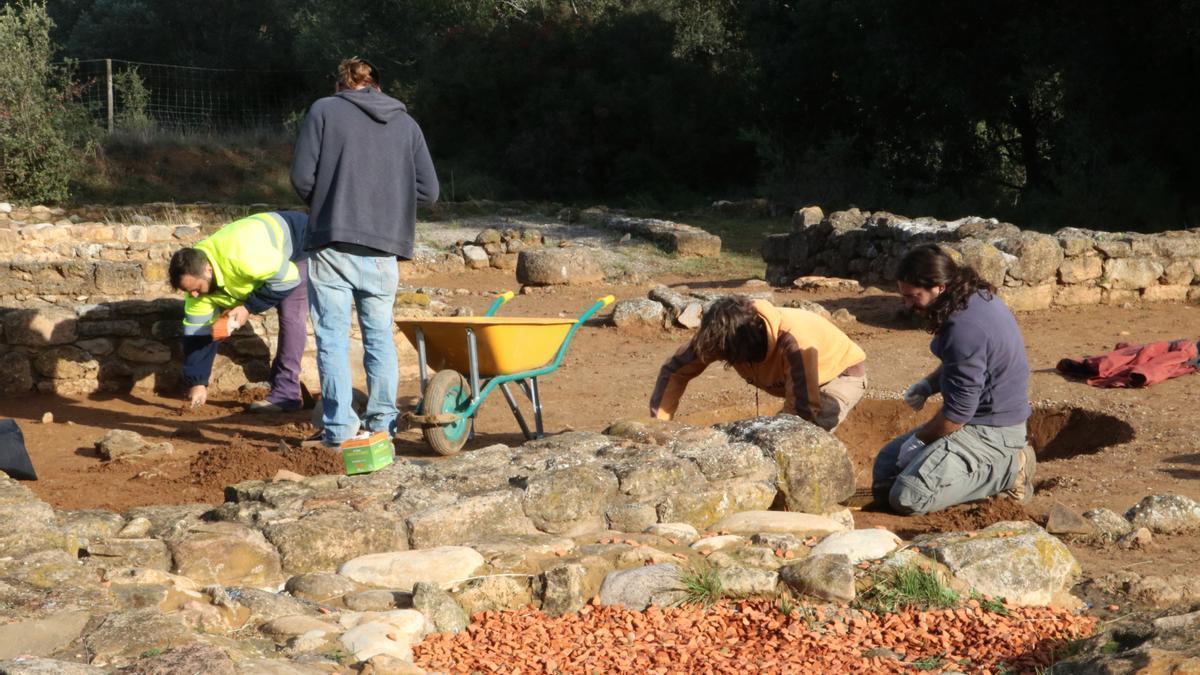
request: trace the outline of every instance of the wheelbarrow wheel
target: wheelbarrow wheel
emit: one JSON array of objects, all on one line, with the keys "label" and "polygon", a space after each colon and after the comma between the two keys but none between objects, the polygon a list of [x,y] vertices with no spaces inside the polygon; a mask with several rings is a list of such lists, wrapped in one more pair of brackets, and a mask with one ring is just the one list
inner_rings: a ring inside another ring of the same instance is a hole
[{"label": "wheelbarrow wheel", "polygon": [[[448,413],[460,414],[469,408],[471,393],[470,386],[464,377],[456,371],[448,369],[437,372],[430,380],[424,393],[423,415],[436,415]],[[471,419],[461,418],[452,424],[429,424],[424,426],[423,434],[426,441],[439,455],[454,455],[464,446],[470,435]]]}]

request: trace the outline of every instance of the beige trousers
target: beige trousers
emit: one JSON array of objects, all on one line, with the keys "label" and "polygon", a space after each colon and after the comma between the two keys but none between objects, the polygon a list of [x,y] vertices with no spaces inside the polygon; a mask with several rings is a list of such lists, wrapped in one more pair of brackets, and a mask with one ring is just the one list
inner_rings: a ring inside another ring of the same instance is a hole
[{"label": "beige trousers", "polygon": [[843,422],[850,411],[864,396],[867,384],[867,376],[854,376],[842,375],[820,387],[821,410],[814,423],[828,431],[832,431]]}]

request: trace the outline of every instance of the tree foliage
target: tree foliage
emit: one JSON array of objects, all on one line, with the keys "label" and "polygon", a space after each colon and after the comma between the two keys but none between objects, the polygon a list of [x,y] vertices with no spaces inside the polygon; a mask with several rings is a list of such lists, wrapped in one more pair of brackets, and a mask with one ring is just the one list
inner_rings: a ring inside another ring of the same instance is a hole
[{"label": "tree foliage", "polygon": [[26,201],[54,201],[66,198],[68,182],[82,162],[82,158],[89,148],[88,135],[89,124],[82,109],[71,101],[67,73],[64,68],[54,65],[54,52],[50,37],[51,22],[43,4],[22,2],[0,7],[0,78],[0,197]]},{"label": "tree foliage", "polygon": [[[330,91],[337,60],[357,53],[381,66],[385,90],[406,100],[428,133],[438,164],[484,172],[521,194],[563,197],[659,196],[683,193],[720,197],[759,191],[786,202],[883,209],[948,217],[974,212],[1009,218],[1026,225],[1076,225],[1134,229],[1191,226],[1200,214],[1200,172],[1192,158],[1200,130],[1194,122],[1200,109],[1200,3],[1196,0],[1066,3],[930,0],[480,0],[279,0],[179,3],[172,0],[59,0],[53,7],[58,39],[72,57],[107,57],[213,67],[294,70],[294,85],[320,95]],[[130,25],[139,26],[138,40],[127,39]]]}]

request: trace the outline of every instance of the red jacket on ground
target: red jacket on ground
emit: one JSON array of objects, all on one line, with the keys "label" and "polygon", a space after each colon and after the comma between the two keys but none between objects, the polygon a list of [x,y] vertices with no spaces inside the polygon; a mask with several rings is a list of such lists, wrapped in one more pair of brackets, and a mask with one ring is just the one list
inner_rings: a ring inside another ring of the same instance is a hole
[{"label": "red jacket on ground", "polygon": [[1098,387],[1113,388],[1150,386],[1169,379],[1197,371],[1200,364],[1200,353],[1197,342],[1189,340],[1178,340],[1169,342],[1155,342],[1139,345],[1119,343],[1113,351],[1079,360],[1063,359],[1056,366],[1060,372],[1087,377],[1087,384]]}]

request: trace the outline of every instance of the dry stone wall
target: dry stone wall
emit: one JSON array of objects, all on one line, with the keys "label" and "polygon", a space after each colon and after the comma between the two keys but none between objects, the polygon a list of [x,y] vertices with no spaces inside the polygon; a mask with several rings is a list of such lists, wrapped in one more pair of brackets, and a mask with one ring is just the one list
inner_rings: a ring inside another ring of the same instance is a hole
[{"label": "dry stone wall", "polygon": [[845,277],[871,283],[893,282],[899,261],[907,250],[922,243],[937,243],[999,288],[1013,310],[1032,310],[1060,306],[1131,303],[1145,301],[1200,302],[1200,228],[1153,234],[1113,233],[1065,227],[1050,235],[1022,230],[1011,224],[973,216],[949,222],[928,218],[908,218],[885,212],[866,213],[855,209],[824,214],[819,207],[807,207],[795,212],[790,233],[768,235],[761,248],[771,284],[786,286],[807,275]]}]

